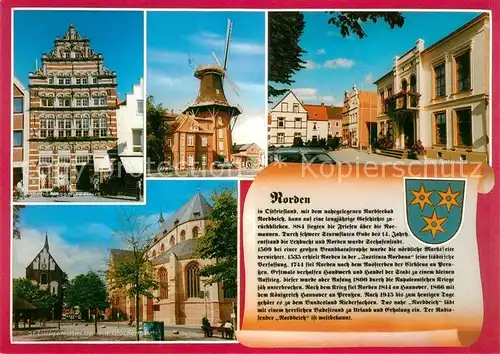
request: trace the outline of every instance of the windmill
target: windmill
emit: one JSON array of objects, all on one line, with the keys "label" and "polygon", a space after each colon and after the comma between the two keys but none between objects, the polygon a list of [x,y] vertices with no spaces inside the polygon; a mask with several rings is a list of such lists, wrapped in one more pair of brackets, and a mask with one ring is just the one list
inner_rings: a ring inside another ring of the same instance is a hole
[{"label": "windmill", "polygon": [[[232,32],[232,20],[228,19],[227,29],[225,42],[224,49],[224,60],[222,64],[216,54],[215,49],[212,52],[212,56],[216,62],[223,70],[223,77],[231,87],[235,93],[239,97],[240,95],[239,88],[236,84],[230,77],[227,70],[227,65],[228,61],[230,44]],[[238,116],[236,116],[230,129],[232,131],[236,123]]]},{"label": "windmill", "polygon": [[[230,79],[227,70],[228,61],[232,28],[232,21],[228,20],[227,32],[224,53],[224,60],[221,62],[213,50],[212,55],[217,63],[206,65],[197,65],[194,75],[200,82],[200,87],[196,100],[183,110],[183,114],[190,114],[201,119],[206,119],[212,122],[214,140],[214,152],[219,155],[224,156],[227,161],[230,161],[232,150],[232,131],[236,123],[238,117],[242,112],[241,107],[230,103],[227,99],[224,92],[224,81],[225,79],[238,96],[239,90],[235,83]],[[194,62],[190,58],[190,64]]]}]

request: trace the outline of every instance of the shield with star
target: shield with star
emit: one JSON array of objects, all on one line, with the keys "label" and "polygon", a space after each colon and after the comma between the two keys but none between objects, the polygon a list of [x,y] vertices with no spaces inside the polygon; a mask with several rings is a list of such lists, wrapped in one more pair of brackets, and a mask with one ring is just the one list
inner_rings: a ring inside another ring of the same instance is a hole
[{"label": "shield with star", "polygon": [[464,208],[464,197],[466,182],[465,180],[431,179],[423,179],[405,178],[405,197],[406,219],[409,228],[414,237],[423,242],[429,245],[439,245],[448,242],[456,235],[462,224]]}]

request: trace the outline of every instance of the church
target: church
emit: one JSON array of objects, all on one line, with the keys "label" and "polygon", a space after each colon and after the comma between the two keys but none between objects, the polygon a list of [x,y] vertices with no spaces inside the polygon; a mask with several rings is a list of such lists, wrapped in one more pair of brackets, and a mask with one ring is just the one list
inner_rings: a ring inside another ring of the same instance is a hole
[{"label": "church", "polygon": [[[236,293],[228,291],[224,291],[223,284],[216,284],[207,285],[204,278],[199,274],[204,265],[214,264],[214,260],[204,260],[195,258],[195,252],[197,239],[202,236],[209,222],[209,217],[212,207],[202,194],[198,192],[193,196],[166,221],[161,214],[158,223],[158,230],[154,236],[147,254],[153,265],[156,278],[160,285],[159,289],[154,291],[155,299],[140,298],[140,315],[141,321],[163,321],[165,325],[201,325],[202,317],[207,317],[213,325],[224,322],[231,319],[231,315],[236,305]],[[110,290],[110,307],[107,314],[111,318],[116,318],[117,313],[125,312],[128,318],[135,318],[135,299],[125,296],[123,291],[115,290]],[[113,249],[110,255],[110,268],[130,256],[130,251]]]},{"label": "church", "polygon": [[45,290],[48,289],[51,294],[58,295],[61,293],[61,286],[63,279],[64,273],[59,266],[50,252],[47,232],[45,238],[45,243],[43,247],[30,264],[26,268],[26,278],[36,285]]}]

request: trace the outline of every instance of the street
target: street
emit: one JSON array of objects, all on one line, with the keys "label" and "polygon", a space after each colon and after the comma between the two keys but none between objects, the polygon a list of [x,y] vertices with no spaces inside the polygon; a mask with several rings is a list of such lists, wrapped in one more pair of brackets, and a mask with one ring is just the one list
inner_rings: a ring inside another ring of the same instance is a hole
[{"label": "street", "polygon": [[[127,322],[98,322],[98,333],[96,337],[94,334],[94,323],[90,322],[80,322],[62,321],[60,330],[59,331],[57,322],[47,322],[45,327],[34,327],[33,329],[23,328],[21,323],[19,330],[13,330],[13,340],[21,342],[40,341],[135,341],[136,337],[135,326],[128,326]],[[177,325],[166,325],[164,328],[165,341],[224,341],[230,343],[231,340],[224,339],[218,334],[214,334],[214,336],[209,338],[205,338],[199,326]],[[150,339],[146,339],[141,337],[141,341],[150,341]]]},{"label": "street", "polygon": [[401,165],[402,164],[406,165],[411,164],[418,164],[423,163],[419,160],[407,159],[398,159],[376,154],[374,153],[369,153],[365,151],[361,151],[351,148],[347,148],[341,150],[329,152],[330,156],[338,163],[371,163],[379,165],[390,165],[396,163]]},{"label": "street", "polygon": [[148,176],[153,178],[158,177],[171,177],[176,178],[197,177],[195,178],[204,177],[216,178],[231,177],[252,178],[262,169],[214,169],[212,170],[184,171],[178,171],[170,173],[164,172],[156,172],[148,174]]}]

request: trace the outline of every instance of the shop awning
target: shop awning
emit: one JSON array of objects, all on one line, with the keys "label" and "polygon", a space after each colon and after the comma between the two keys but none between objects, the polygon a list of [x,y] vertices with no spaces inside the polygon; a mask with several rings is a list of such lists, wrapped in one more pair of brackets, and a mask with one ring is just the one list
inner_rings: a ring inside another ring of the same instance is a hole
[{"label": "shop awning", "polygon": [[144,161],[142,156],[131,156],[123,157],[125,156],[120,156],[120,158],[121,162],[125,169],[126,173],[131,174],[143,174],[144,172]]},{"label": "shop awning", "polygon": [[111,170],[111,165],[110,161],[109,156],[108,154],[93,154],[94,167],[94,171],[97,172],[110,172]]}]

